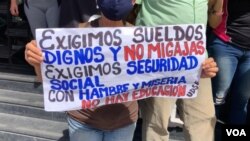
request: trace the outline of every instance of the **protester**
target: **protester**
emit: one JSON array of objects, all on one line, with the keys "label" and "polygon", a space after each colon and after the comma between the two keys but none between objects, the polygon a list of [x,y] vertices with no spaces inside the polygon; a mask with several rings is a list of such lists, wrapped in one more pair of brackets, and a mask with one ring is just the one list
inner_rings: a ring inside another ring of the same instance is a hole
[{"label": "protester", "polygon": [[[236,1],[224,0],[224,5],[222,9],[223,2],[219,5],[210,11],[209,23],[213,30],[210,36],[209,41],[209,48],[208,46],[209,55],[213,57],[216,61],[220,69],[216,77],[212,78],[212,85],[214,98],[214,102],[216,106],[216,110],[218,118],[224,122],[228,124],[240,124],[242,125],[247,123],[247,107],[250,96],[250,29],[250,8],[250,1]],[[225,114],[224,110],[228,110],[228,116],[221,115],[221,113]],[[227,105],[226,109],[221,109],[224,104],[228,104]],[[227,97],[228,101],[225,101]]]},{"label": "protester", "polygon": [[[116,104],[102,106],[94,109],[85,109],[74,111],[67,111],[68,118],[70,141],[75,141],[132,141],[138,115],[138,106],[136,101]],[[83,25],[89,25],[81,22],[87,22],[92,15],[97,14],[96,4],[95,0],[63,0],[61,7],[61,23],[62,27],[77,27]],[[98,5],[103,14],[97,23],[101,26],[108,27],[124,26],[122,19],[131,10],[132,6],[131,1],[123,0],[119,0],[115,1],[111,0],[97,0]],[[40,65],[43,60],[42,53],[37,47],[35,40],[26,45],[26,49],[25,54],[26,60],[33,66],[38,69],[40,69]],[[116,11],[120,10],[119,14],[114,12],[112,10]],[[40,70],[37,76],[41,76]],[[96,25],[91,23],[90,23],[90,25]],[[112,12],[108,12],[111,10]],[[109,19],[105,18],[108,17]]]},{"label": "protester", "polygon": [[[24,6],[25,14],[28,20],[31,30],[33,36],[35,39],[35,29],[39,28],[58,27],[58,23],[60,8],[59,3],[60,5],[60,0],[24,0]],[[12,15],[17,16],[19,15],[19,11],[17,3],[17,0],[11,0],[11,4],[10,9]]]},{"label": "protester", "polygon": [[[169,133],[167,129],[169,122],[170,115],[174,105],[176,104],[180,114],[180,116],[184,123],[184,127],[185,139],[187,141],[201,141],[199,140],[213,141],[214,137],[214,129],[216,121],[210,83],[210,79],[200,79],[200,85],[199,92],[197,97],[192,99],[179,99],[157,98],[150,98],[140,101],[141,110],[143,122],[142,137],[143,141],[169,141]],[[208,1],[206,0],[182,0],[178,1],[168,0],[137,0],[137,4],[141,4],[141,9],[137,17],[136,26],[174,25],[179,24],[195,24],[197,23],[206,25],[207,21],[207,17]],[[202,75],[202,77],[214,77],[218,69],[215,63],[212,58],[205,60],[210,63],[209,68],[202,68],[205,70],[209,70],[206,75]]]},{"label": "protester", "polygon": [[[132,139],[138,114],[137,101],[118,104],[108,105],[93,109],[84,109],[77,111],[68,111],[68,119],[70,135],[70,141],[77,141],[83,140],[94,141],[131,141]],[[123,0],[114,1],[112,0],[97,0],[98,5],[103,15],[98,24],[101,26],[123,26],[123,22],[121,20],[128,12],[132,7],[131,1]],[[81,13],[79,12],[78,16],[69,14],[73,11],[84,7],[85,5],[86,10],[94,5],[95,1],[91,0],[62,0],[61,11],[68,11],[68,16],[74,16],[69,22],[63,22],[65,27],[70,27],[74,26],[75,27],[79,25],[86,25],[79,23],[88,21],[91,16],[89,13]],[[40,69],[40,65],[43,60],[42,53],[36,46],[36,42],[32,41],[26,45],[25,58],[30,64],[36,68]],[[204,76],[214,76],[217,69],[215,64],[212,59],[207,59],[203,65],[203,71]],[[37,76],[41,76],[41,72],[39,71]],[[106,17],[113,20],[111,21],[104,17]],[[90,12],[91,14],[95,14],[95,12]],[[60,17],[64,16],[62,13]],[[69,26],[65,23],[71,24]]]}]

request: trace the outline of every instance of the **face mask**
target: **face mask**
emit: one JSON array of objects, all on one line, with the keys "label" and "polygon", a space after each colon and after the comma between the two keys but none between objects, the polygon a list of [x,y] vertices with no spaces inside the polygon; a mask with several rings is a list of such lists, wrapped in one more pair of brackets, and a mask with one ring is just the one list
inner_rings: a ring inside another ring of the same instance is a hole
[{"label": "face mask", "polygon": [[133,8],[133,4],[132,4],[131,0],[97,0],[97,4],[100,10],[105,17],[111,20],[112,20],[116,21],[121,20],[127,16],[132,9]]}]

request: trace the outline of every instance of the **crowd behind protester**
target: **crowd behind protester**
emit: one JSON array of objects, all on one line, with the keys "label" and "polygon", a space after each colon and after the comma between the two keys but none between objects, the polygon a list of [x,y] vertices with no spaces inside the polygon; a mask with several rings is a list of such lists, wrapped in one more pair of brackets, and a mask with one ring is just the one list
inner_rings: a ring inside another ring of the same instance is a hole
[{"label": "crowd behind protester", "polygon": [[[185,139],[188,141],[199,141],[202,137],[209,141],[214,140],[214,131],[216,120],[214,109],[214,102],[216,106],[216,117],[220,117],[217,105],[224,104],[226,94],[230,91],[231,106],[227,122],[230,123],[245,124],[246,114],[246,105],[248,101],[250,93],[249,84],[250,86],[250,62],[249,41],[250,34],[249,27],[250,19],[249,10],[250,2],[246,1],[226,0],[209,0],[209,5],[207,6],[207,0],[199,0],[194,3],[190,0],[184,2],[180,1],[161,0],[157,1],[153,0],[138,0],[135,2],[141,6],[136,21],[136,26],[147,26],[202,23],[206,25],[208,16],[209,26],[213,28],[213,32],[209,35],[208,46],[209,56],[213,57],[218,64],[219,70],[217,75],[218,68],[212,58],[208,58],[204,63],[202,76],[207,79],[201,79],[198,97],[190,100],[154,98],[150,98],[139,101],[142,113],[143,125],[142,135],[143,141],[169,141],[169,134],[167,129],[172,108],[176,103],[181,117],[184,122],[184,127]],[[138,114],[138,107],[137,102],[130,102],[126,103],[109,105],[93,109],[74,111],[67,111],[70,137],[70,141],[76,141],[84,139],[92,141],[110,141],[114,140],[127,141],[132,141],[134,131]],[[132,8],[134,1],[126,0],[119,0],[115,2],[111,0],[72,0],[62,0],[59,7],[57,1],[49,5],[57,5],[57,8],[61,8],[59,17],[57,11],[53,21],[59,21],[59,24],[51,27],[79,27],[82,23],[86,23],[92,15],[102,13],[102,17],[96,22],[91,23],[91,26],[101,26],[108,27],[124,26],[123,21],[124,18]],[[26,45],[25,58],[36,70],[37,76],[41,79],[40,64],[43,60],[41,51],[36,48],[36,42],[32,41]],[[11,0],[12,4],[10,9],[13,16],[18,15],[18,10],[16,7],[15,0]],[[210,81],[209,77],[215,77],[212,80],[212,93],[209,86],[203,86]],[[27,14],[30,24],[34,19],[29,18],[29,14]],[[38,26],[30,26],[34,30]],[[109,11],[114,9],[117,13]],[[25,1],[30,3],[31,0]]]},{"label": "crowd behind protester", "polygon": [[219,68],[220,68],[216,76],[212,78],[212,82],[213,94],[216,112],[216,115],[219,121],[216,128],[220,132],[215,132],[215,141],[220,141],[221,139],[220,129],[224,124],[231,125],[240,125],[249,126],[250,121],[249,112],[250,84],[250,16],[250,1],[245,0],[241,1],[231,0],[223,0],[217,9],[214,10],[212,9],[209,10],[211,16],[209,18],[209,25],[212,29],[208,37],[208,48],[209,56],[213,57],[217,63]]}]

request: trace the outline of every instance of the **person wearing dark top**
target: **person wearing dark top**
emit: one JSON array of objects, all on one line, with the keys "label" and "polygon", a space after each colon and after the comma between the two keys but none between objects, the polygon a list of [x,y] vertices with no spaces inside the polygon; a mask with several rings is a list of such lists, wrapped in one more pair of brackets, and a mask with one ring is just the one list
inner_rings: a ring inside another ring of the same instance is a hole
[{"label": "person wearing dark top", "polygon": [[208,46],[209,55],[213,57],[217,63],[219,68],[219,71],[216,76],[212,80],[212,86],[213,90],[214,100],[216,107],[217,117],[222,120],[221,116],[226,116],[220,114],[225,110],[220,110],[227,99],[231,102],[228,107],[227,105],[228,115],[224,120],[229,124],[246,124],[247,114],[247,107],[248,101],[250,97],[250,7],[250,0],[243,0],[239,1],[235,0],[224,0],[223,5],[223,9],[210,10],[210,14],[209,23],[213,30],[208,41],[209,47]]},{"label": "person wearing dark top", "polygon": [[[99,107],[92,109],[84,109],[71,111],[67,111],[67,119],[69,126],[69,131],[70,141],[132,141],[138,115],[138,106],[136,101],[123,103],[107,105]],[[104,11],[102,10],[108,11],[117,8],[124,11],[117,15],[113,12],[105,12],[97,22],[100,26],[111,27],[120,26],[124,26],[122,19],[132,7],[131,1],[124,0],[120,0],[113,2],[113,0],[105,0],[105,4],[102,0],[97,0],[99,8],[97,9],[97,5],[95,0],[61,0],[61,11],[59,23],[60,27],[79,27],[83,23],[87,23],[91,16],[100,13],[97,11]],[[38,69],[40,69],[40,64],[43,60],[42,59],[41,52],[38,48],[37,50],[35,40],[26,45],[26,49],[25,54],[26,60],[33,66]],[[42,76],[39,73],[38,76]]]}]

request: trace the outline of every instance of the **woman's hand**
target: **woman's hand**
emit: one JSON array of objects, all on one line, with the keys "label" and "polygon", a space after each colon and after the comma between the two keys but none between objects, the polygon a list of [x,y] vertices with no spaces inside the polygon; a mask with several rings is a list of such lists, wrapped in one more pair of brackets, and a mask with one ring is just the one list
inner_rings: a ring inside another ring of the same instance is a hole
[{"label": "woman's hand", "polygon": [[42,51],[38,48],[35,40],[32,40],[32,41],[26,44],[25,54],[25,58],[27,62],[31,65],[35,67],[36,66],[41,64],[43,60]]},{"label": "woman's hand", "polygon": [[32,41],[26,44],[25,55],[25,59],[28,63],[34,67],[37,77],[37,80],[40,81],[42,80],[41,73],[41,68],[40,66],[43,61],[42,51],[38,48],[35,40],[32,40]]},{"label": "woman's hand", "polygon": [[211,58],[207,58],[202,64],[202,70],[201,77],[204,78],[211,78],[216,76],[216,74],[219,70],[219,68],[218,68],[216,63],[213,58],[209,57]]}]

